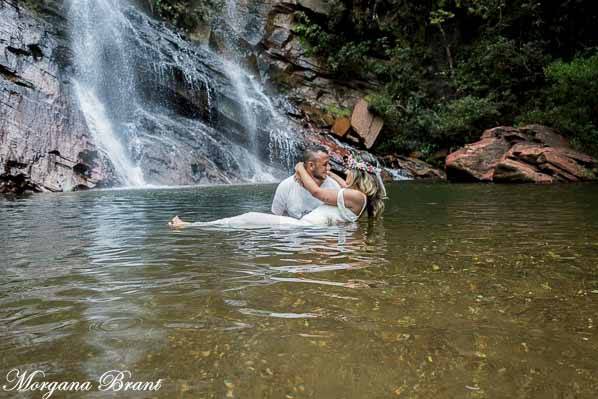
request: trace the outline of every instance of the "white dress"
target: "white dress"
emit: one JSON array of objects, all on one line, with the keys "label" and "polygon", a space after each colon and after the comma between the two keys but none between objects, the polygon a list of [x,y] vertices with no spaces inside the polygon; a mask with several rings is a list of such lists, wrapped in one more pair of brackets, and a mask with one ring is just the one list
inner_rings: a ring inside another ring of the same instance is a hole
[{"label": "white dress", "polygon": [[190,224],[193,226],[212,226],[239,227],[258,227],[281,226],[300,226],[305,227],[327,225],[333,225],[356,222],[363,212],[365,208],[365,203],[358,216],[345,206],[344,197],[344,193],[345,189],[340,189],[337,195],[337,206],[325,205],[321,205],[300,219],[295,218],[264,213],[252,212],[233,217],[221,219],[209,222],[197,222]]}]

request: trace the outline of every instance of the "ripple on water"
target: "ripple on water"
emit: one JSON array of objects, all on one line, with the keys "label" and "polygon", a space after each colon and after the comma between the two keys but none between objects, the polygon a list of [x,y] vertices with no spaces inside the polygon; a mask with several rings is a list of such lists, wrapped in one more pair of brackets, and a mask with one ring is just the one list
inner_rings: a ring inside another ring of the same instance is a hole
[{"label": "ripple on water", "polygon": [[[333,391],[337,397],[438,396],[438,391],[454,397],[479,389],[480,397],[515,397],[538,391],[538,397],[575,395],[588,397],[595,392],[598,352],[595,307],[598,296],[598,202],[596,186],[529,187],[405,184],[389,187],[390,199],[383,220],[339,228],[234,230],[213,228],[170,231],[165,224],[176,213],[189,220],[212,220],[237,214],[242,209],[267,212],[275,187],[240,187],[190,188],[175,190],[92,192],[32,197],[0,206],[3,259],[0,264],[0,348],[5,368],[41,363],[90,376],[121,363],[141,374],[163,373],[158,376],[174,382],[162,392],[164,398],[180,394],[182,381],[214,381],[220,387],[223,375],[238,397],[283,397],[301,392],[314,398]],[[210,382],[198,396],[222,395]]]},{"label": "ripple on water", "polygon": [[88,329],[91,331],[98,330],[108,332],[128,331],[134,328],[139,327],[143,324],[143,320],[141,318],[129,317],[116,317],[107,319],[99,320],[90,320],[89,322]]}]

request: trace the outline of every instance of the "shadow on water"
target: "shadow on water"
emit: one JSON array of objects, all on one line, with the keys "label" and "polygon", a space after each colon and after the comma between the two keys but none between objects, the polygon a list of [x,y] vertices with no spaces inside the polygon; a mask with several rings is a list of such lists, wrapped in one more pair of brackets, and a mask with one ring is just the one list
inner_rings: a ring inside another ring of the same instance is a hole
[{"label": "shadow on water", "polygon": [[404,183],[390,186],[390,199],[383,221],[319,229],[199,229],[169,230],[165,223],[177,213],[187,220],[206,221],[251,211],[268,212],[275,186],[192,187],[180,189],[124,190],[42,195],[0,202],[2,257],[0,280],[0,371],[13,368],[45,370],[51,380],[94,380],[107,369],[130,369],[135,380],[165,380],[156,397],[373,397],[560,397],[592,397],[598,390],[598,335],[595,328],[598,297],[598,191],[597,185],[550,186],[438,185]]}]

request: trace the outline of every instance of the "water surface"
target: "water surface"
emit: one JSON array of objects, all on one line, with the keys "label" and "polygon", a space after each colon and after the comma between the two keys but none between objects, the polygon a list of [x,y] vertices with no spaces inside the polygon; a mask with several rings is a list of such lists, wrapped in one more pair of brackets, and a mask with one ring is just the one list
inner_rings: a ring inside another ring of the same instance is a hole
[{"label": "water surface", "polygon": [[[93,381],[110,369],[130,370],[134,381],[164,380],[159,392],[117,392],[113,397],[204,398],[458,398],[593,398],[598,390],[598,185],[526,186],[400,184],[390,186],[386,215],[380,222],[321,229],[263,229],[243,230],[195,228],[171,232],[165,224],[175,213],[188,220],[211,220],[250,211],[268,211],[275,186],[241,186],[143,190],[125,190],[39,195],[21,199],[0,199],[0,387],[9,369],[44,370],[49,381]],[[69,395],[57,392],[52,397],[108,397],[104,392]],[[41,397],[40,392],[22,393],[17,397]]]}]

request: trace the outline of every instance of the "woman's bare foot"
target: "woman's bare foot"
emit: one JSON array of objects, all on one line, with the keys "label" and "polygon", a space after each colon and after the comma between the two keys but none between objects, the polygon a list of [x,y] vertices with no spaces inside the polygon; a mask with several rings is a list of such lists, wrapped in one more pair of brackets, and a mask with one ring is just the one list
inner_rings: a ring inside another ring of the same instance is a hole
[{"label": "woman's bare foot", "polygon": [[178,216],[174,216],[172,220],[168,222],[169,227],[174,228],[181,228],[186,226],[190,224],[189,222],[185,222],[181,220]]}]

